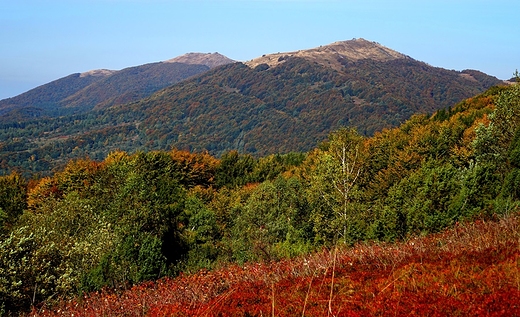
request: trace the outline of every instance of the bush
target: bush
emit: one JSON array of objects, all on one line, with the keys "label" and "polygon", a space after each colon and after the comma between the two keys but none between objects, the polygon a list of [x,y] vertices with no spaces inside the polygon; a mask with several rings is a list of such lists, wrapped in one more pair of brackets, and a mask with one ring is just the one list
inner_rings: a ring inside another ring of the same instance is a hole
[{"label": "bush", "polygon": [[288,256],[298,255],[300,251],[309,249],[312,239],[312,228],[309,224],[309,212],[303,192],[302,182],[295,178],[287,179],[280,177],[273,181],[267,181],[258,186],[252,193],[245,203],[243,211],[236,217],[232,230],[233,247],[236,259],[240,262],[259,260],[273,260]]}]

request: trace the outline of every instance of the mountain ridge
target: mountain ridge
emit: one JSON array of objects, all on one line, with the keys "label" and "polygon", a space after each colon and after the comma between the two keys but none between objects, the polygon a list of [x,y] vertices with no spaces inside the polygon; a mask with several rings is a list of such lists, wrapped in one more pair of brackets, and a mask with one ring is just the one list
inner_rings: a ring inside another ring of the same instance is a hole
[{"label": "mountain ridge", "polygon": [[161,89],[218,66],[235,61],[217,53],[211,54],[193,54],[172,59],[167,62],[158,62],[129,67],[119,70],[97,69],[69,75],[39,86],[19,95],[6,99],[0,100],[0,122],[24,121],[39,117],[53,117],[67,114],[87,112],[93,109],[101,109],[117,104],[132,102],[144,98]]},{"label": "mountain ridge", "polygon": [[[0,118],[0,123],[11,130],[0,131],[0,162],[6,171],[21,164],[27,170],[38,172],[62,166],[70,159],[88,156],[94,160],[102,159],[112,151],[120,150],[129,152],[159,150],[175,148],[198,152],[204,150],[217,157],[233,149],[257,156],[298,151],[308,151],[327,138],[329,133],[341,127],[355,127],[361,134],[369,136],[385,128],[396,127],[416,113],[433,113],[440,109],[447,108],[503,82],[496,78],[475,70],[455,71],[434,67],[387,48],[377,43],[364,40],[354,40],[334,43],[317,48],[300,52],[297,57],[281,52],[275,64],[259,63],[255,66],[251,64],[236,62],[212,68],[208,66],[158,62],[124,70],[146,81],[157,67],[200,67],[201,72],[169,86],[146,90],[143,81],[134,81],[142,91],[128,95],[124,93],[107,95],[128,82],[118,82],[116,74],[104,77],[88,76],[84,78],[99,79],[87,87],[82,87],[67,102],[69,113],[55,117],[38,118],[37,109],[28,108],[21,114],[30,119],[22,124],[13,116]],[[201,57],[205,55],[188,55],[183,58]]]}]

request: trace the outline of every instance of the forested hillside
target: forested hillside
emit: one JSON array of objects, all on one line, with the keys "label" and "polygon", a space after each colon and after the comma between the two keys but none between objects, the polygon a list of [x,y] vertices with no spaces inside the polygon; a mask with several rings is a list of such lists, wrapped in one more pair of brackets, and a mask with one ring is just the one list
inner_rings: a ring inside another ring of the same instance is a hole
[{"label": "forested hillside", "polygon": [[[5,250],[0,255],[0,307],[5,312],[21,310],[103,288],[117,290],[128,289],[135,284],[181,273],[214,268],[231,263],[270,262],[327,248],[352,245],[360,241],[398,241],[442,230],[464,221],[473,219],[493,220],[518,211],[519,202],[520,140],[520,84],[495,88],[430,115],[415,115],[397,128],[386,129],[367,137],[351,128],[340,128],[329,134],[328,139],[309,151],[301,153],[273,154],[259,157],[228,150],[219,159],[207,153],[178,150],[129,153],[114,151],[99,162],[85,158],[69,162],[64,169],[46,178],[28,181],[16,174],[0,177],[0,249]],[[517,274],[504,272],[504,283]]]},{"label": "forested hillside", "polygon": [[192,65],[177,63],[167,63],[157,62],[123,69],[101,80],[94,83],[72,95],[60,101],[60,105],[66,108],[78,108],[85,110],[104,108],[117,104],[124,104],[142,99],[161,89],[211,69],[204,65]]},{"label": "forested hillside", "polygon": [[78,74],[73,74],[41,86],[35,88],[27,92],[12,98],[0,100],[0,116],[1,122],[17,122],[21,120],[28,120],[32,118],[39,118],[46,115],[53,116],[63,115],[64,109],[59,110],[59,105],[60,101],[77,92],[95,82],[101,80],[111,72],[106,72],[98,72],[85,75]]},{"label": "forested hillside", "polygon": [[[106,96],[112,92],[114,75],[93,84],[68,99],[71,106],[92,108],[96,104],[95,110],[79,114],[25,121],[11,121],[0,124],[0,169],[5,175],[16,169],[27,176],[33,174],[48,175],[51,170],[65,165],[68,160],[87,156],[95,160],[101,160],[112,151],[120,150],[132,153],[139,151],[181,149],[193,152],[207,151],[218,158],[231,149],[257,157],[277,153],[281,154],[296,151],[308,151],[327,138],[329,133],[342,127],[356,128],[361,135],[370,136],[383,129],[397,126],[416,113],[430,114],[482,92],[501,81],[477,71],[452,71],[433,67],[368,41],[352,40],[314,50],[302,51],[299,55],[283,54],[277,55],[275,64],[261,63],[257,65],[237,63],[221,66],[193,78],[159,91],[149,97],[133,103],[113,105],[130,99],[127,94],[119,94],[114,100]],[[93,104],[83,100],[89,97]],[[145,90],[147,85],[138,85]]]}]

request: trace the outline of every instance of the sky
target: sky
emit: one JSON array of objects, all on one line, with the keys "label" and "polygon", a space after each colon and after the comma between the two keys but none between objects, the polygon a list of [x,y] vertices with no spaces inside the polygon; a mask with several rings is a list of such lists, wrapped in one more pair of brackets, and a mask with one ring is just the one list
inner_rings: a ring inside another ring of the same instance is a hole
[{"label": "sky", "polygon": [[520,1],[515,0],[301,0],[52,0],[5,0],[0,3],[0,99],[12,97],[38,86],[71,74],[97,69],[118,69],[166,60],[189,52],[220,53],[234,60],[246,61],[268,53],[286,52],[316,47],[338,41],[360,38],[376,42],[433,66],[457,70],[476,69],[501,79],[509,79],[520,66]]}]

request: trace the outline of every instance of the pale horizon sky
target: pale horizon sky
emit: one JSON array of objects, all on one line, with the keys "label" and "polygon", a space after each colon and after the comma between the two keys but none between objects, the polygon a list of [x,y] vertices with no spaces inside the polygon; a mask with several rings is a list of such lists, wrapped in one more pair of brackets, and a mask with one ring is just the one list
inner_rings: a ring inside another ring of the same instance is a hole
[{"label": "pale horizon sky", "polygon": [[18,0],[1,2],[0,8],[0,99],[15,96],[38,86],[71,74],[97,69],[120,69],[169,59],[190,52],[218,52],[237,61],[246,61],[264,54],[311,48],[353,38],[363,38],[376,42],[433,66],[456,70],[476,69],[501,79],[509,79],[520,66],[520,0],[439,0],[435,1],[389,0],[250,0],[173,0]]}]

